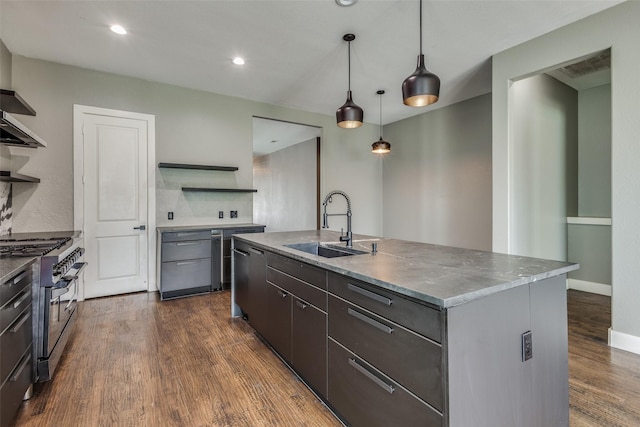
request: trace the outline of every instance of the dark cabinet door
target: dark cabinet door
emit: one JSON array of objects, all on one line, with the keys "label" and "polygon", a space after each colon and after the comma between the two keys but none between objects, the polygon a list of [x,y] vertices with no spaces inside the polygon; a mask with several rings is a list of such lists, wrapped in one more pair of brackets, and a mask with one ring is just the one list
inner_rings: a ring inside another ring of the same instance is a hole
[{"label": "dark cabinet door", "polygon": [[326,314],[303,300],[294,297],[292,308],[293,316],[292,339],[292,365],[311,387],[322,396],[327,397],[327,319]]},{"label": "dark cabinet door", "polygon": [[264,336],[268,326],[269,320],[267,310],[267,304],[266,300],[267,294],[266,269],[266,258],[263,250],[249,246],[247,251],[249,255],[249,296],[248,294],[250,311],[248,313],[248,320],[257,332]]},{"label": "dark cabinet door", "polygon": [[269,322],[264,337],[288,364],[291,362],[292,337],[291,335],[292,315],[291,309],[292,301],[292,295],[288,292],[272,284],[267,283],[267,309]]},{"label": "dark cabinet door", "polygon": [[235,302],[242,310],[244,314],[248,314],[251,311],[249,295],[249,257],[250,255],[246,247],[237,244],[233,254],[234,258],[235,293]]}]

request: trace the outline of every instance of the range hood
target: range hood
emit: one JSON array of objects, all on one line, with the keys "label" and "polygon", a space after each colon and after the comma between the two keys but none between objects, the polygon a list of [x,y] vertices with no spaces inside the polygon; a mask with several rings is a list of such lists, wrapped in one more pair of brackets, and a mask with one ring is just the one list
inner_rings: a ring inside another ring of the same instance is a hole
[{"label": "range hood", "polygon": [[1,111],[0,126],[0,143],[7,145],[27,147],[31,148],[46,147],[46,142],[41,138],[30,130],[13,116],[5,111]]},{"label": "range hood", "polygon": [[10,90],[0,89],[0,111],[1,115],[0,122],[0,143],[7,145],[27,147],[31,148],[46,147],[46,142],[30,130],[10,113],[22,114],[36,116],[35,110],[30,106],[14,91]]}]

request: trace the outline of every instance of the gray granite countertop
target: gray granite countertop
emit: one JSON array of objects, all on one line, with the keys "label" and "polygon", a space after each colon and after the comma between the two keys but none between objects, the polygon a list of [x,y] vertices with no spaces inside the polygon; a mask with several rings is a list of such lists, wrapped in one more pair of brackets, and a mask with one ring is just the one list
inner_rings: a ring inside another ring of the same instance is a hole
[{"label": "gray granite countertop", "polygon": [[[289,248],[283,245],[318,241],[339,244],[339,233],[325,230],[245,234],[234,237],[271,251],[376,285],[416,299],[447,308],[466,303],[501,291],[563,274],[579,268],[578,264],[482,251],[443,246],[385,238],[354,235],[353,249],[365,250],[367,254],[333,258],[326,258]],[[377,242],[377,254],[371,255],[371,242]]]},{"label": "gray granite countertop", "polygon": [[157,231],[161,233],[168,232],[176,231],[199,230],[226,229],[244,228],[251,227],[265,227],[264,225],[249,223],[230,223],[226,224],[219,224],[179,226],[166,226],[156,227]]}]

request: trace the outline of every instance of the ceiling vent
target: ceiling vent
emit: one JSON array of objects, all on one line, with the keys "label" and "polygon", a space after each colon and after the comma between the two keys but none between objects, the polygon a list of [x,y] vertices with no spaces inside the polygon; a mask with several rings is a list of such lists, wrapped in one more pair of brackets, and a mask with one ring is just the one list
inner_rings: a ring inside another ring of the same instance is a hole
[{"label": "ceiling vent", "polygon": [[557,69],[571,79],[588,75],[595,72],[611,69],[611,54],[609,48],[608,50],[601,52],[596,55],[579,62]]}]

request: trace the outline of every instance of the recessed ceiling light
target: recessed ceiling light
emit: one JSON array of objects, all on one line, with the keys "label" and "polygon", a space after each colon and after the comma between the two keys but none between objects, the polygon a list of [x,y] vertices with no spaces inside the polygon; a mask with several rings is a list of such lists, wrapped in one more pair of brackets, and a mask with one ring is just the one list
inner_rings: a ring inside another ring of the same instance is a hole
[{"label": "recessed ceiling light", "polygon": [[346,7],[354,5],[358,0],[335,0],[336,4],[337,4],[340,6]]},{"label": "recessed ceiling light", "polygon": [[279,141],[275,140],[271,140],[270,143],[273,143],[271,144],[276,143]]},{"label": "recessed ceiling light", "polygon": [[243,58],[239,57],[235,57],[232,62],[237,65],[243,65],[245,64],[245,60]]},{"label": "recessed ceiling light", "polygon": [[117,24],[110,26],[111,31],[112,31],[117,34],[122,35],[128,34],[125,28],[118,24]]}]

